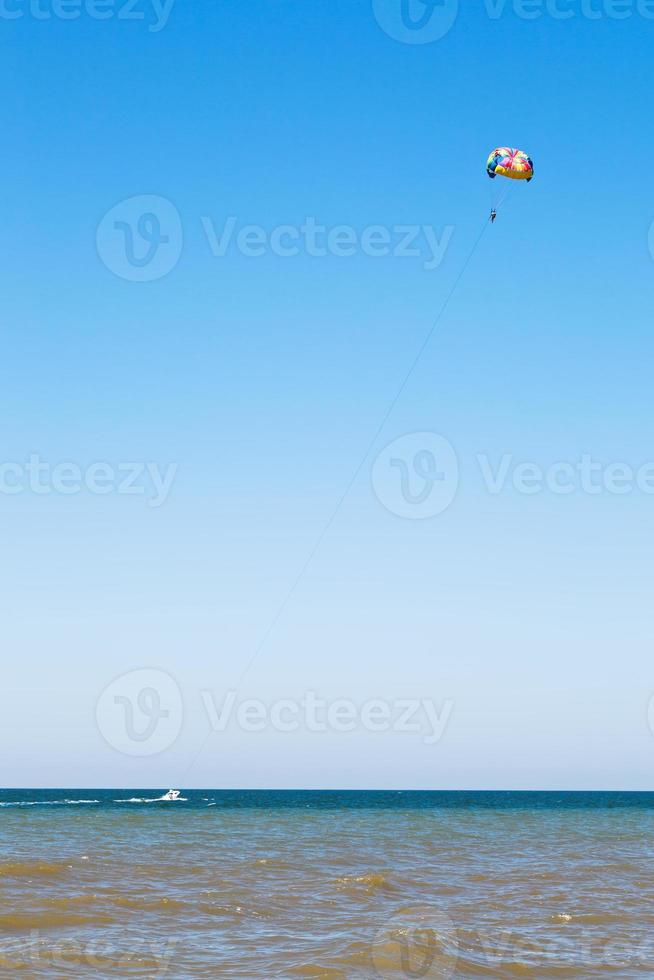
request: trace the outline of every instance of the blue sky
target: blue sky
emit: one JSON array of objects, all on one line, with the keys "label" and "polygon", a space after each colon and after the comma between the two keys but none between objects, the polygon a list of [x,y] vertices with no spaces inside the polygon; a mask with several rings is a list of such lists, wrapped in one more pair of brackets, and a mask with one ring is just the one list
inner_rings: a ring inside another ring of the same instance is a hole
[{"label": "blue sky", "polygon": [[[650,728],[652,495],[635,473],[654,458],[650,421],[654,264],[650,253],[651,53],[654,25],[642,3],[445,6],[453,26],[432,43],[404,43],[392,37],[400,2],[174,3],[163,24],[151,5],[108,5],[101,21],[91,7],[21,6],[2,7],[4,316],[2,456],[21,492],[0,493],[4,532],[2,585],[5,655],[4,784],[648,788],[654,749]],[[218,702],[231,689],[268,705],[314,692],[331,701],[422,699],[453,706],[438,744],[426,744],[420,733],[389,731],[245,731],[235,723],[208,737],[207,694]],[[480,241],[425,353],[299,584],[287,598],[481,231],[495,189],[483,171],[488,151],[503,143],[524,148],[535,158],[536,180],[516,189]],[[95,705],[113,680],[143,668],[173,679],[182,706],[161,751],[137,755],[116,736],[130,681],[108,720]],[[373,464],[386,445],[413,433],[438,433],[453,449],[458,471],[446,509],[410,520],[396,513],[402,461],[420,495],[415,453],[431,445],[422,435],[389,451],[386,472]],[[633,473],[629,493],[584,491],[525,493],[515,466],[578,465],[586,453],[602,467],[623,463]],[[298,255],[249,255],[232,240],[224,255],[213,255],[206,228],[220,236],[230,216],[235,228],[290,229],[299,239]],[[105,466],[107,492],[37,491],[21,469],[34,456],[51,469],[67,462],[84,482],[93,463]],[[168,274],[126,263],[127,225],[142,258],[148,250],[135,222],[141,213],[153,214],[170,257]],[[300,230],[307,219],[355,237],[354,255],[309,255]],[[391,255],[365,255],[360,236],[380,225]],[[415,226],[419,255],[394,255],[401,226]],[[146,464],[175,478],[159,507]],[[118,492],[130,465],[139,471],[141,493]],[[431,269],[424,227],[446,247]],[[484,477],[505,460],[507,477],[495,494]],[[266,636],[248,677],[241,673]]]}]

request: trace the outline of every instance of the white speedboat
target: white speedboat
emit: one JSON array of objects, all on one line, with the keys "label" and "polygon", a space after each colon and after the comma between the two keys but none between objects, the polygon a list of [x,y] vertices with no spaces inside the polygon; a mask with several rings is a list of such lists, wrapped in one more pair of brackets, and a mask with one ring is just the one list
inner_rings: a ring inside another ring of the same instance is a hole
[{"label": "white speedboat", "polygon": [[179,799],[180,795],[180,790],[169,789],[161,798],[161,800],[169,801],[173,801]]}]

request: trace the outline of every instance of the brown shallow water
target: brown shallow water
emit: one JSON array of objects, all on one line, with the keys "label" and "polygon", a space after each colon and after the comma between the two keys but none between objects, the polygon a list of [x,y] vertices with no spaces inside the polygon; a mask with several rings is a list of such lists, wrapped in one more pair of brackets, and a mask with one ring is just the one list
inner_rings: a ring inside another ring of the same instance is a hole
[{"label": "brown shallow water", "polygon": [[179,803],[142,802],[143,794],[112,791],[25,791],[0,794],[0,975],[67,977],[81,976],[286,978],[545,977],[654,977],[654,801],[647,795],[581,794],[562,797],[525,794],[245,794],[196,791]]}]

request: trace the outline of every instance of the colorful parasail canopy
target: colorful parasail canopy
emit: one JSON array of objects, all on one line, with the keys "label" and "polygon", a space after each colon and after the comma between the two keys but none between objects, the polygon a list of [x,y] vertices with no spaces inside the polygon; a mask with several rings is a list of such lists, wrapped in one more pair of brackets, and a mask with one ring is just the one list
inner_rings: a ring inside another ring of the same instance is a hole
[{"label": "colorful parasail canopy", "polygon": [[512,179],[530,181],[534,175],[534,168],[532,160],[524,151],[506,147],[501,147],[492,151],[488,158],[487,165],[487,174],[493,180],[498,174]]}]

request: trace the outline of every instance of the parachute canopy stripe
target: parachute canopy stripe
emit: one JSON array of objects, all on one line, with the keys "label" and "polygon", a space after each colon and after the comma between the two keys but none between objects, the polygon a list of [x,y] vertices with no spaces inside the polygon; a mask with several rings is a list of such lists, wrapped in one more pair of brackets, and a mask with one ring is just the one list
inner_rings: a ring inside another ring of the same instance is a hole
[{"label": "parachute canopy stripe", "polygon": [[501,147],[492,151],[487,160],[487,175],[493,179],[498,175],[517,180],[531,180],[534,175],[534,167],[531,158],[523,150],[505,147]]}]

